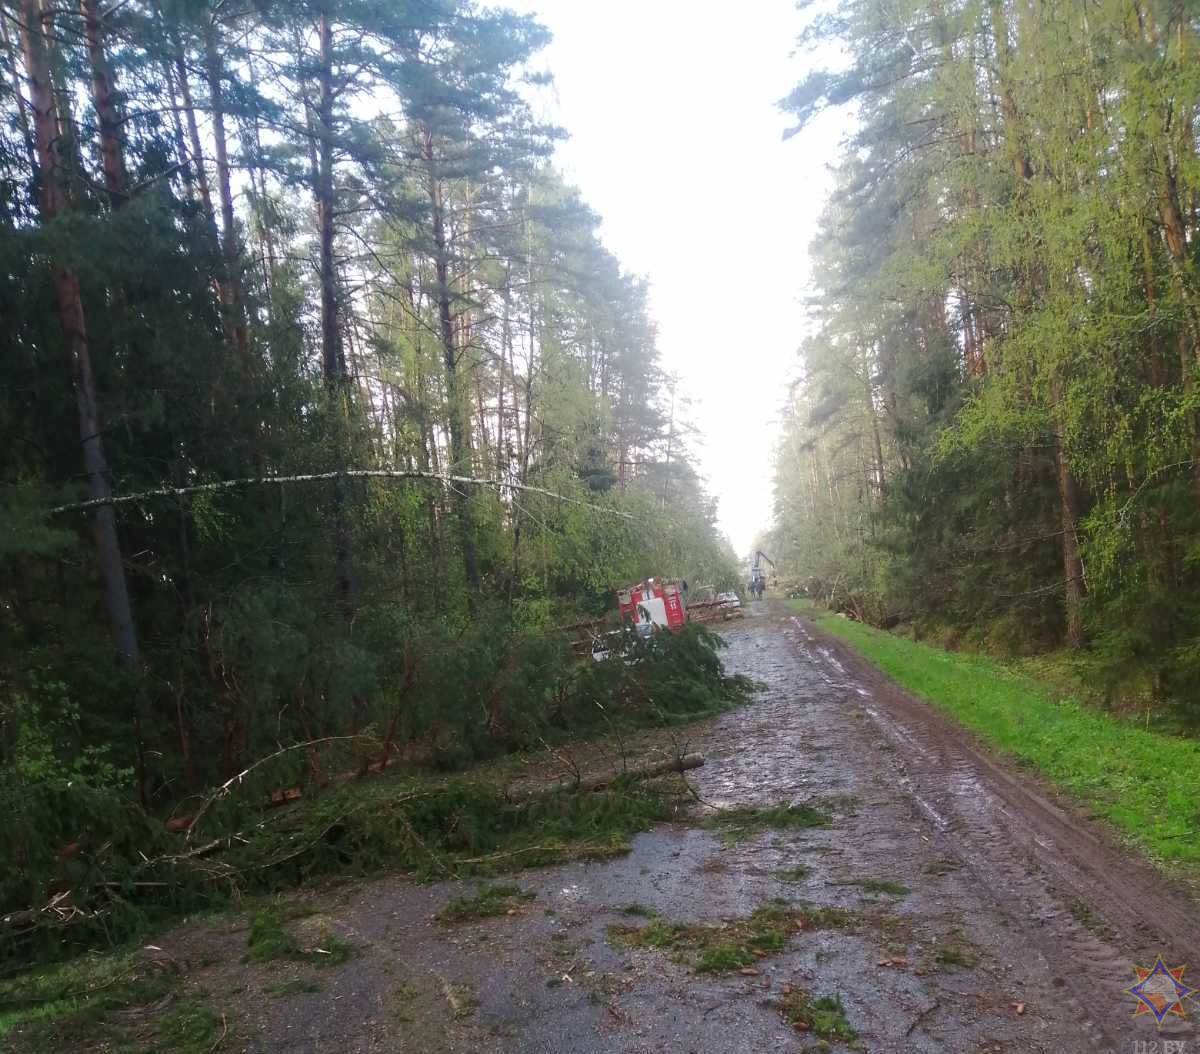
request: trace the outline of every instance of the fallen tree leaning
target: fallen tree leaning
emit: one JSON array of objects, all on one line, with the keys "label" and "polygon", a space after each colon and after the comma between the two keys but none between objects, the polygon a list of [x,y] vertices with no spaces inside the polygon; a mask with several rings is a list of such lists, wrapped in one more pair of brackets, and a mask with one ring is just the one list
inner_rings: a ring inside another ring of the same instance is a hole
[{"label": "fallen tree leaning", "polygon": [[506,796],[516,802],[554,793],[587,792],[605,789],[621,779],[646,779],[674,773],[680,773],[700,767],[705,763],[705,758],[700,753],[689,753],[679,756],[674,756],[666,760],[637,766],[614,769],[584,777],[574,776],[546,785],[534,785],[507,792]]}]

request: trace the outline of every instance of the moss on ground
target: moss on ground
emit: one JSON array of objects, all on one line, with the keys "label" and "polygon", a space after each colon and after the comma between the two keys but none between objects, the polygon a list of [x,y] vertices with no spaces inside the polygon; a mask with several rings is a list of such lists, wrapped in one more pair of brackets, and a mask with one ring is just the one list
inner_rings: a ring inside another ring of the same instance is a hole
[{"label": "moss on ground", "polygon": [[868,877],[863,877],[849,880],[842,884],[855,886],[861,889],[864,893],[873,894],[884,894],[897,897],[907,895],[911,892],[909,888],[895,881]]},{"label": "moss on ground", "polygon": [[960,929],[955,928],[938,945],[935,954],[935,962],[943,969],[952,970],[960,968],[967,969],[974,968],[978,962],[978,950]]},{"label": "moss on ground", "polygon": [[785,1019],[798,1031],[809,1033],[824,1041],[839,1041],[853,1048],[858,1048],[858,1034],[846,1018],[844,1006],[839,996],[826,995],[814,997],[801,987],[787,986],[780,1003],[780,1010]]},{"label": "moss on ground", "polygon": [[534,899],[535,893],[512,883],[484,883],[477,886],[474,896],[451,898],[435,915],[436,920],[443,923],[456,923],[481,918],[514,914],[521,903]]}]

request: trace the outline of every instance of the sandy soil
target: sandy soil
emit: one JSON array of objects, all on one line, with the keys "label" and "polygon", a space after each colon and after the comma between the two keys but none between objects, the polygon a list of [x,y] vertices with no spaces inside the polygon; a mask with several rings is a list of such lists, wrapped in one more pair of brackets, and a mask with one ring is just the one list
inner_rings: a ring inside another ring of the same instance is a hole
[{"label": "sandy soil", "polygon": [[[231,1028],[220,1049],[262,1052],[670,1052],[704,1054],[815,1049],[813,1036],[793,1030],[779,1014],[778,999],[786,984],[841,998],[862,1050],[885,1052],[1077,1052],[1175,1049],[1200,1054],[1200,1001],[1191,1001],[1188,1020],[1170,1015],[1160,1031],[1123,991],[1160,952],[1169,967],[1200,959],[1200,911],[1182,890],[1120,850],[1098,825],[1055,798],[1029,774],[998,762],[966,735],[809,623],[766,601],[727,631],[726,665],[765,683],[756,702],[681,733],[708,762],[690,775],[701,800],[715,806],[820,799],[836,803],[829,827],[770,832],[731,846],[690,818],[638,836],[627,858],[526,872],[515,879],[538,895],[513,914],[449,927],[431,921],[438,907],[474,884],[449,882],[425,887],[390,878],[314,897],[319,913],[295,925],[334,932],[361,950],[339,968],[243,964],[244,921],[185,927],[157,942],[187,969],[188,983],[226,1011]],[[746,914],[772,897],[852,909],[862,921],[847,929],[796,933],[781,952],[760,960],[756,976],[704,977],[655,950],[613,946],[605,927],[631,921],[621,908],[637,903],[682,921],[712,921]],[[974,967],[938,963],[946,942],[973,951]],[[906,895],[866,893],[863,880],[886,880],[909,889]],[[271,995],[287,980],[318,990]],[[803,880],[785,873],[799,865],[810,868]]]}]

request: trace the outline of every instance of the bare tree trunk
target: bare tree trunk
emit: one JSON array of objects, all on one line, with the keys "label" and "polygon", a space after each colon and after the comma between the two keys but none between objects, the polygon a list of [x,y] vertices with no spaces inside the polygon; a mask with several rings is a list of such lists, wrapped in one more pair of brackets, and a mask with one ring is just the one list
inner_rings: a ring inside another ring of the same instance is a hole
[{"label": "bare tree trunk", "polygon": [[872,465],[871,478],[872,490],[877,501],[882,498],[885,484],[885,474],[880,427],[876,408],[874,387],[871,377],[871,365],[869,359],[864,364],[864,402],[870,425],[871,453]]},{"label": "bare tree trunk", "polygon": [[267,222],[264,213],[268,192],[265,172],[262,164],[263,150],[258,102],[258,82],[255,64],[252,60],[248,64],[251,85],[255,100],[253,116],[253,128],[255,153],[251,170],[252,186],[257,173],[258,183],[255,189],[259,202],[256,212],[259,239],[264,252],[263,270],[264,286],[267,292],[269,305],[273,300],[272,294],[277,272],[277,255],[272,224]]},{"label": "bare tree trunk", "polygon": [[[344,467],[346,452],[345,420],[347,411],[348,387],[337,290],[334,235],[334,133],[333,32],[328,12],[322,9],[318,22],[320,57],[319,63],[318,162],[316,194],[318,212],[321,306],[322,362],[326,389],[330,399],[330,411],[334,415],[336,455],[340,467]],[[347,513],[347,483],[340,477],[334,483],[334,521],[335,591],[339,607],[347,619],[353,614],[353,587],[351,565],[351,544]]]},{"label": "bare tree trunk", "polygon": [[[176,32],[172,37],[175,73],[179,92],[183,103],[191,155],[188,171],[192,173],[199,195],[203,216],[203,230],[215,256],[221,255],[221,244],[215,216],[211,191],[198,124],[194,99],[191,88],[183,45]],[[214,279],[214,286],[222,311],[223,322],[227,338],[232,346],[237,347],[236,335],[229,324],[232,295],[225,277],[218,274]]]},{"label": "bare tree trunk", "polygon": [[182,175],[189,201],[194,202],[197,198],[197,191],[194,170],[184,130],[181,112],[183,108],[179,96],[173,64],[164,60],[161,64],[162,72],[170,94],[170,103],[172,111],[172,129],[175,141],[175,149],[178,156]]},{"label": "bare tree trunk", "polygon": [[[112,497],[103,445],[90,352],[78,275],[70,268],[54,262],[54,280],[57,308],[72,364],[80,437],[91,500],[104,500]],[[22,0],[22,40],[33,120],[33,127],[41,180],[41,209],[44,222],[51,223],[65,211],[66,205],[61,186],[61,165],[58,149],[58,117],[51,88],[47,49],[49,16],[44,11],[43,0]],[[111,628],[117,652],[133,668],[139,660],[137,635],[129,599],[113,506],[100,504],[93,513],[95,543]]]},{"label": "bare tree trunk", "polygon": [[501,344],[497,375],[498,380],[497,430],[496,451],[497,479],[504,479],[507,473],[508,464],[507,455],[507,436],[505,396],[505,371],[512,342],[511,319],[511,261],[507,261],[505,268],[505,275],[502,291],[503,310],[501,329]]},{"label": "bare tree trunk", "polygon": [[1067,645],[1072,648],[1080,648],[1086,642],[1081,609],[1084,594],[1084,570],[1080,555],[1077,529],[1080,507],[1076,483],[1068,465],[1064,442],[1059,428],[1055,426],[1053,437],[1053,450],[1062,526],[1062,556],[1065,581],[1066,631]]},{"label": "bare tree trunk", "polygon": [[177,85],[183,103],[191,155],[191,168],[194,173],[207,225],[216,243],[216,224],[210,185],[204,161],[203,146],[199,130],[194,99],[190,83],[183,46],[175,34],[172,41],[174,48],[174,62]]},{"label": "bare tree trunk", "polygon": [[106,190],[113,208],[118,209],[128,201],[128,183],[121,132],[122,125],[116,103],[113,77],[105,49],[103,18],[96,0],[80,0],[80,11],[84,21],[85,37],[90,66],[93,103],[98,119],[102,166]]},{"label": "bare tree trunk", "polygon": [[228,326],[234,346],[240,355],[244,356],[248,346],[244,293],[242,284],[240,252],[232,189],[225,116],[222,61],[219,48],[218,31],[216,23],[206,26],[205,49],[205,69],[208,86],[216,164],[217,184],[221,210],[221,247],[224,264],[229,316]]},{"label": "bare tree trunk", "polygon": [[12,75],[12,88],[16,103],[18,122],[31,171],[36,171],[38,166],[37,153],[25,97],[17,64],[15,51],[8,29],[8,19],[0,14],[0,44],[3,48]]},{"label": "bare tree trunk", "polygon": [[[445,228],[443,191],[434,154],[432,134],[427,128],[423,135],[429,194],[432,216],[436,293],[448,408],[451,464],[447,471],[471,476],[472,456],[469,419],[458,372],[458,358],[450,300],[449,275],[449,256]],[[482,586],[469,495],[456,489],[454,499],[460,531],[466,583],[473,594],[478,594]]]}]

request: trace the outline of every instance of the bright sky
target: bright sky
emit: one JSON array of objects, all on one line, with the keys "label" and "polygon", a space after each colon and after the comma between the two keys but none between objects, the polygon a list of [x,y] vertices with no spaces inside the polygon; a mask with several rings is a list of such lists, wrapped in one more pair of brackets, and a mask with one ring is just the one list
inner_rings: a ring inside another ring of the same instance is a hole
[{"label": "bright sky", "polygon": [[827,165],[833,161],[840,133],[833,113],[787,143],[781,137],[789,119],[774,106],[804,75],[801,60],[790,55],[802,21],[791,0],[748,0],[741,5],[675,0],[514,0],[514,7],[532,9],[555,37],[544,58],[554,76],[557,105],[545,116],[566,128],[572,138],[560,148],[559,165],[604,219],[600,234],[628,270],[649,277],[665,368],[679,374],[704,437],[698,452],[710,489],[720,500],[720,524],[743,555],[772,517],[772,462],[787,383],[795,374],[805,317],[799,302],[807,277],[807,251],[828,186]]}]

